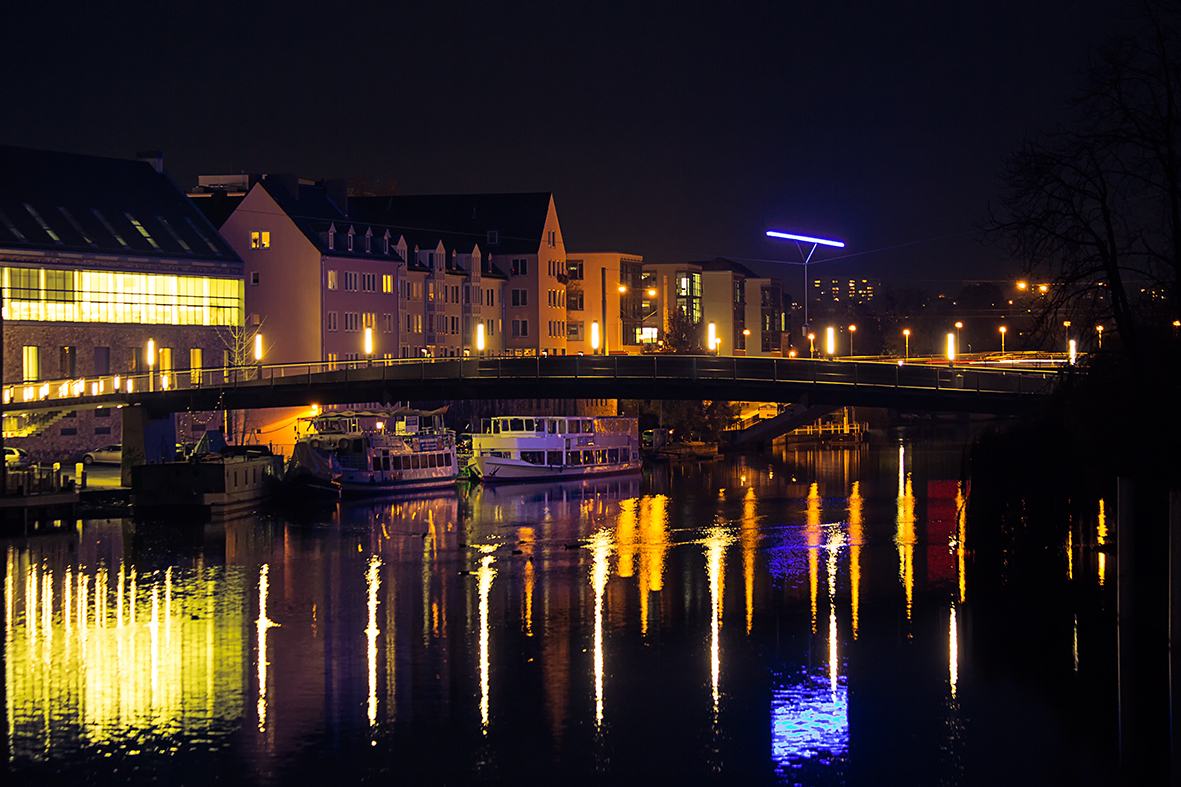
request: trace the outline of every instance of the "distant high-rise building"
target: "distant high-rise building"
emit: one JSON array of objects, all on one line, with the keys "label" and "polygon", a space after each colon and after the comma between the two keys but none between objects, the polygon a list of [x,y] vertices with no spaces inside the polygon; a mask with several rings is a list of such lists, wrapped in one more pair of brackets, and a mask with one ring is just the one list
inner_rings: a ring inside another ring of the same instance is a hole
[{"label": "distant high-rise building", "polygon": [[881,283],[879,279],[862,278],[833,278],[829,279],[813,279],[811,289],[811,298],[814,303],[827,304],[840,304],[869,305],[873,303],[876,295],[881,290]]}]

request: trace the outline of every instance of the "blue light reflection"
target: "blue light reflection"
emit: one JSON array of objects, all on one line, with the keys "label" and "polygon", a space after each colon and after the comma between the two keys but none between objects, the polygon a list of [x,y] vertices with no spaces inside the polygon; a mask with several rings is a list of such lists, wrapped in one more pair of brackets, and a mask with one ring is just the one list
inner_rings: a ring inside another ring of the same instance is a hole
[{"label": "blue light reflection", "polygon": [[845,676],[838,677],[835,690],[831,688],[828,675],[821,671],[811,673],[804,668],[795,675],[781,674],[775,675],[777,686],[772,690],[771,711],[771,733],[772,757],[779,769],[797,767],[804,761],[841,756],[847,752],[849,736],[848,717],[848,694]]}]

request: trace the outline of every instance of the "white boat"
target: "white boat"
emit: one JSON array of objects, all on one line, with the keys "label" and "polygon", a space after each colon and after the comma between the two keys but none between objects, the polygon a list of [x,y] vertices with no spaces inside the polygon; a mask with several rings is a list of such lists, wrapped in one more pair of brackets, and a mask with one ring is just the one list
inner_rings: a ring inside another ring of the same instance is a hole
[{"label": "white boat", "polygon": [[468,465],[473,476],[485,482],[514,482],[574,478],[632,472],[641,469],[640,446],[637,419],[625,417],[594,417],[508,416],[483,419],[479,433],[472,435],[472,456]]},{"label": "white boat", "polygon": [[443,425],[442,410],[422,411],[403,408],[389,411],[327,411],[308,419],[312,431],[299,439],[313,448],[334,453],[343,473],[339,479],[342,495],[384,495],[450,486],[458,479],[455,433]]}]

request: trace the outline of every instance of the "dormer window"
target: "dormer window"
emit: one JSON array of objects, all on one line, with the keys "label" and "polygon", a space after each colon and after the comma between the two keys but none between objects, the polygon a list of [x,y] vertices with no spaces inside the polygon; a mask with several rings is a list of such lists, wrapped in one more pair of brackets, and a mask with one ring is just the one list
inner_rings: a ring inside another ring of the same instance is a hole
[{"label": "dormer window", "polygon": [[327,234],[327,246],[328,250],[335,250],[335,237],[336,231],[334,225],[330,225]]},{"label": "dormer window", "polygon": [[355,234],[354,229],[350,226],[347,236],[347,250],[351,252],[354,250],[354,236]]},{"label": "dormer window", "polygon": [[388,229],[383,236],[383,253],[388,256],[390,252],[390,235]]},{"label": "dormer window", "polygon": [[486,235],[487,245],[498,245],[498,230],[488,230]]},{"label": "dormer window", "polygon": [[365,250],[367,254],[372,252],[371,244],[372,238],[372,231],[370,227],[365,234]]}]

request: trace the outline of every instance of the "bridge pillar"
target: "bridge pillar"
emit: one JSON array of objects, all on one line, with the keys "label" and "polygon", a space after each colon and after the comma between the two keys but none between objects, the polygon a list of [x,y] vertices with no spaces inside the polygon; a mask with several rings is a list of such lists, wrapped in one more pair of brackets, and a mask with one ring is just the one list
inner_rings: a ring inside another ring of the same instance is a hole
[{"label": "bridge pillar", "polygon": [[151,414],[142,406],[123,407],[122,470],[121,482],[123,486],[131,486],[131,467],[139,465],[160,463],[174,461],[176,453],[176,431],[174,414],[158,417]]}]

